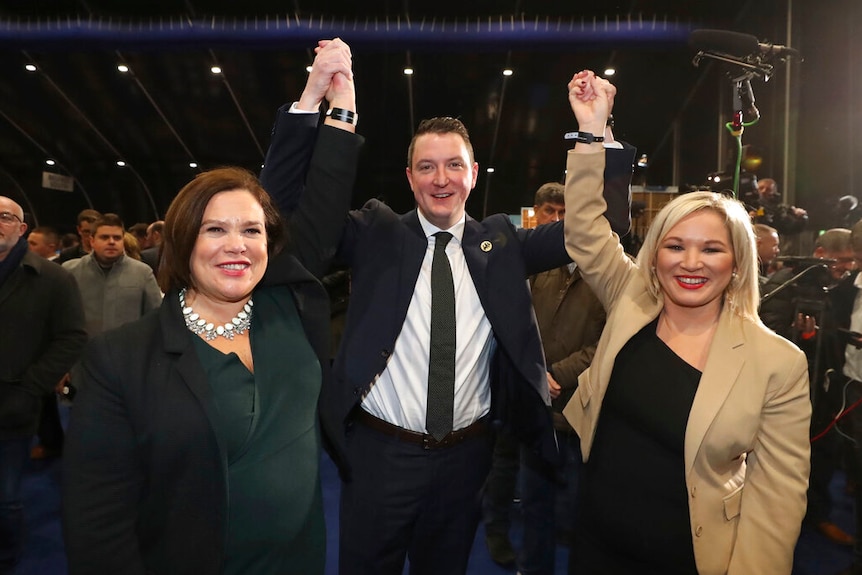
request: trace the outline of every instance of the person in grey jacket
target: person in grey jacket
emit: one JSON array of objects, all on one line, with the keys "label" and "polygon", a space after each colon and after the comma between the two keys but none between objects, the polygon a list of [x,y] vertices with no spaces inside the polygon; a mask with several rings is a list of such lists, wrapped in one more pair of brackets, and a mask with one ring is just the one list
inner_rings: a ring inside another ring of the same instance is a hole
[{"label": "person in grey jacket", "polygon": [[124,226],[122,220],[115,214],[105,214],[96,222],[92,242],[92,252],[81,258],[64,262],[63,267],[68,270],[77,281],[83,299],[87,331],[90,338],[108,330],[138,319],[149,311],[159,307],[162,297],[151,268],[145,264],[125,256],[123,245]]}]

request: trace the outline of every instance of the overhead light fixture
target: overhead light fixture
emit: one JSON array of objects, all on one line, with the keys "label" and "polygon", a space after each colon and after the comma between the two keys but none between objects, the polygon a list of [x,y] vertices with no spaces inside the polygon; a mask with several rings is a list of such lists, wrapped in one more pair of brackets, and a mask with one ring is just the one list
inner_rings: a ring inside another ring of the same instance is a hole
[{"label": "overhead light fixture", "polygon": [[505,68],[507,69],[503,69],[502,74],[503,76],[508,77],[513,75],[513,70],[509,68]]},{"label": "overhead light fixture", "polygon": [[189,165],[190,168],[197,168],[198,166],[199,165],[195,162],[190,162]]},{"label": "overhead light fixture", "polygon": [[210,68],[212,74],[217,75],[222,73],[222,71],[221,67],[217,66],[212,66],[211,69]]},{"label": "overhead light fixture", "polygon": [[37,67],[34,64],[30,63],[25,65],[25,70],[29,72],[33,72],[37,71]]},{"label": "overhead light fixture", "polygon": [[45,163],[50,166],[53,166],[57,163],[52,159],[47,159]]},{"label": "overhead light fixture", "polygon": [[310,64],[309,66],[306,67],[306,71],[309,73],[311,73],[313,68]]},{"label": "overhead light fixture", "polygon": [[486,170],[487,173],[493,173],[495,172],[495,168],[493,167],[488,167]]},{"label": "overhead light fixture", "polygon": [[128,73],[130,70],[128,66],[124,64],[118,64],[117,66],[117,70],[122,73]]},{"label": "overhead light fixture", "polygon": [[116,163],[116,165],[119,167],[125,167],[126,165],[125,161],[119,160]]},{"label": "overhead light fixture", "polygon": [[406,75],[412,75],[415,73],[414,72],[413,68],[409,67],[405,67],[403,70],[403,74]]},{"label": "overhead light fixture", "polygon": [[609,67],[604,70],[604,75],[607,76],[611,76],[615,75],[616,71],[615,68]]}]

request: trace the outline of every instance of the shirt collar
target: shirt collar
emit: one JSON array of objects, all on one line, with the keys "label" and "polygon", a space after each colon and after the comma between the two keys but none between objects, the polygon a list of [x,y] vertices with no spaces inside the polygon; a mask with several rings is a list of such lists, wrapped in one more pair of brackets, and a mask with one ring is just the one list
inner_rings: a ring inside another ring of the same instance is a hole
[{"label": "shirt collar", "polygon": [[451,227],[445,230],[437,227],[428,221],[424,216],[421,211],[417,209],[417,216],[418,214],[420,224],[427,238],[440,231],[445,231],[451,233],[454,239],[461,243],[462,237],[464,232],[466,220],[466,213],[462,214],[462,217]]},{"label": "shirt collar", "polygon": [[856,275],[856,276],[853,283],[854,287],[858,288],[862,288],[862,273],[860,273]]}]

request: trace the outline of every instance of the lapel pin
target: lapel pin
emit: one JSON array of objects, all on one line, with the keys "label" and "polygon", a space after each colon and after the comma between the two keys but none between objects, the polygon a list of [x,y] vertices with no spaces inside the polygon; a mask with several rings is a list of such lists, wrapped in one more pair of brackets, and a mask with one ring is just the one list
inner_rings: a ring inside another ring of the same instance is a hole
[{"label": "lapel pin", "polygon": [[480,243],[480,249],[484,252],[490,252],[492,248],[492,244],[490,241],[486,240]]}]

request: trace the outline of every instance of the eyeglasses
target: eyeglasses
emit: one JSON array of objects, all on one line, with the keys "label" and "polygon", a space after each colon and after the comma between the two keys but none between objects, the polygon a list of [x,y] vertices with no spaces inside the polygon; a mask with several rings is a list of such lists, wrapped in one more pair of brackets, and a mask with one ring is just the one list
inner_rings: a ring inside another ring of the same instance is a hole
[{"label": "eyeglasses", "polygon": [[10,212],[0,212],[0,223],[10,225],[17,223],[21,223],[23,221],[18,216]]}]

